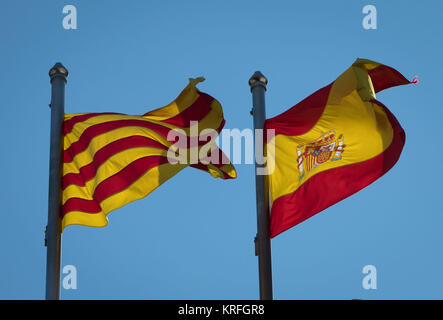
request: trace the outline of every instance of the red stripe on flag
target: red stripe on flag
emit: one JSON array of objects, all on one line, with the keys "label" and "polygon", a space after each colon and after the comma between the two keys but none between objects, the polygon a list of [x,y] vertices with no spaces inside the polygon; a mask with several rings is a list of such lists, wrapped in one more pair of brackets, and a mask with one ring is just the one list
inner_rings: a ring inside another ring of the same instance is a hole
[{"label": "red stripe on flag", "polygon": [[384,65],[380,65],[380,66],[368,71],[370,77],[373,84],[374,90],[376,93],[389,88],[401,85],[408,84],[412,83],[404,77],[401,73],[394,69],[390,67]]},{"label": "red stripe on flag", "polygon": [[88,213],[97,213],[101,211],[101,207],[100,207],[99,203],[93,200],[89,200],[78,198],[69,198],[62,207],[61,214],[62,217],[67,213],[71,211],[80,211]]},{"label": "red stripe on flag", "polygon": [[158,166],[162,164],[168,163],[168,158],[163,156],[150,156],[141,158],[134,161],[123,169],[114,175],[101,182],[97,187],[94,192],[94,199],[100,202],[111,196],[116,193],[120,192],[124,190],[137,180],[146,172],[150,169]]},{"label": "red stripe on flag", "polygon": [[[329,93],[333,83],[332,83],[319,90],[309,96],[285,112],[275,117],[265,120],[265,129],[275,129],[275,135],[279,134],[290,135],[300,135],[309,131],[318,121],[324,110],[329,97]],[[265,138],[265,142],[270,140]]]},{"label": "red stripe on flag", "polygon": [[162,121],[162,122],[181,127],[190,127],[190,121],[199,121],[203,119],[211,110],[211,106],[210,105],[214,99],[214,98],[204,93],[199,92],[199,96],[195,102],[189,107],[180,113],[173,117]]}]

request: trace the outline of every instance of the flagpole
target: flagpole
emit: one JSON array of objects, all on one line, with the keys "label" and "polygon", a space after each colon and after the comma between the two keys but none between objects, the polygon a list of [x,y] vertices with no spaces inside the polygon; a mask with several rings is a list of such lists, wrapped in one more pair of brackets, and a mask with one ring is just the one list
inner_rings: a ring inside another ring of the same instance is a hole
[{"label": "flagpole", "polygon": [[61,230],[60,226],[61,188],[62,162],[61,164],[63,134],[62,130],[64,115],[65,85],[67,80],[68,72],[66,68],[60,63],[56,63],[49,72],[51,87],[51,101],[50,105],[51,111],[50,150],[49,184],[48,207],[48,222],[45,233],[45,245],[47,249],[46,282],[46,300],[58,300],[60,297],[60,271],[61,249]]},{"label": "flagpole", "polygon": [[[259,269],[260,300],[273,300],[272,275],[271,250],[269,227],[269,194],[265,175],[259,173],[263,172],[264,166],[263,161],[257,161],[257,153],[256,156],[255,166],[256,194],[257,220],[257,235],[255,239],[255,252],[258,257]],[[256,71],[249,80],[249,84],[251,89],[253,102],[253,107],[252,111],[255,134],[259,129],[263,130],[266,117],[265,106],[265,96],[266,86],[268,82],[266,78],[261,72]],[[257,139],[256,133],[253,139]],[[257,147],[257,140],[254,145]]]}]

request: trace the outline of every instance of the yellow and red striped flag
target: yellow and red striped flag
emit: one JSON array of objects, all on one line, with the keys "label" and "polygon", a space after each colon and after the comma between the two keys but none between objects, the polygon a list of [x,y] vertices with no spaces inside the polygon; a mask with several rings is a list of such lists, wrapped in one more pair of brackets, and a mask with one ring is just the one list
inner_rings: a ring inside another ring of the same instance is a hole
[{"label": "yellow and red striped flag", "polygon": [[[198,90],[195,85],[204,78],[191,79],[189,84],[171,104],[139,116],[110,113],[65,114],[64,123],[64,137],[62,191],[62,230],[69,225],[82,225],[100,227],[108,224],[107,214],[116,209],[130,202],[143,198],[167,180],[186,167],[191,166],[209,172],[212,176],[227,179],[236,178],[236,171],[224,154],[204,132],[211,130],[217,134],[222,130],[225,122],[221,105],[216,99]],[[171,164],[169,154],[171,150],[180,151],[199,152],[204,148],[210,151],[207,158],[198,158],[196,162],[189,161],[189,154],[186,155],[186,160]],[[167,136],[173,131],[173,139],[179,138],[177,143]]]},{"label": "yellow and red striped flag", "polygon": [[265,129],[275,129],[275,136],[268,135],[266,142],[268,161],[271,165],[268,178],[270,191],[271,211],[270,233],[271,238],[298,224],[330,206],[369,185],[393,167],[399,158],[405,142],[405,133],[394,115],[381,103],[376,98],[375,94],[380,91],[395,86],[412,83],[394,69],[369,60],[357,59],[353,65],[329,85],[319,90],[285,112],[265,121]]}]

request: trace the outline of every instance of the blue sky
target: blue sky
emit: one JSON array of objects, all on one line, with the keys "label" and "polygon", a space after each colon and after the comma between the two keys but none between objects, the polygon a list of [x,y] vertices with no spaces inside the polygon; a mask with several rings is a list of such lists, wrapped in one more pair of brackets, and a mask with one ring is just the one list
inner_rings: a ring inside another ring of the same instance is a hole
[{"label": "blue sky", "polygon": [[[187,83],[188,78],[202,75],[207,79],[199,88],[217,98],[223,105],[227,128],[251,128],[251,96],[247,82],[254,71],[261,70],[268,78],[267,117],[275,116],[333,80],[359,57],[371,59],[394,67],[410,79],[419,75],[419,85],[393,88],[379,94],[378,98],[396,115],[406,132],[406,144],[398,164],[383,177],[365,189],[273,239],[272,244],[275,299],[442,299],[443,276],[441,183],[443,176],[440,163],[443,153],[439,145],[443,112],[441,98],[442,27],[439,23],[443,6],[440,2],[394,1],[143,1],[19,1],[3,1],[0,5],[0,40],[1,174],[0,198],[2,205],[0,231],[0,299],[44,299],[46,251],[42,240],[47,218],[50,108],[50,88],[48,70],[59,60],[70,70],[66,92],[66,112],[116,112],[140,114],[171,102]],[[216,180],[203,172],[187,168],[144,199],[130,204],[110,214],[106,228],[68,227],[63,234],[62,265],[75,265],[78,271],[78,290],[61,290],[62,299],[258,299],[258,273],[253,241],[256,231],[254,169],[252,165],[237,165],[238,179],[231,181]],[[66,30],[62,28],[63,5],[76,5],[78,30]],[[364,30],[362,9],[367,3],[377,7],[377,30]],[[377,290],[364,290],[362,268],[369,263],[377,268]]]}]

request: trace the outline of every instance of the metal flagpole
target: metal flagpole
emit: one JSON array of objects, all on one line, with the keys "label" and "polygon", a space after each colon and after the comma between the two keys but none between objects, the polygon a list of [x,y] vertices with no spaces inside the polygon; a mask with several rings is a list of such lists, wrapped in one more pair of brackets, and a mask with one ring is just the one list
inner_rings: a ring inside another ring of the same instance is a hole
[{"label": "metal flagpole", "polygon": [[60,296],[60,271],[61,249],[61,223],[60,218],[61,196],[61,184],[62,164],[61,160],[62,150],[62,130],[64,115],[65,85],[67,80],[68,72],[66,68],[60,63],[56,63],[49,71],[50,81],[52,87],[51,94],[51,101],[50,105],[51,111],[50,151],[49,185],[48,208],[48,222],[45,233],[45,245],[47,249],[46,282],[46,300],[58,300]]},{"label": "metal flagpole", "polygon": [[[273,300],[272,277],[271,250],[269,227],[269,194],[266,180],[264,175],[258,173],[263,173],[264,166],[263,161],[257,161],[257,153],[256,156],[255,166],[256,186],[257,225],[257,235],[255,239],[255,252],[258,257],[259,267],[260,300]],[[265,96],[266,86],[268,82],[266,78],[261,72],[256,71],[249,80],[249,84],[251,89],[253,101],[253,107],[252,112],[254,124],[254,133],[259,129],[263,130],[266,115],[265,110]],[[254,135],[256,141],[258,135]],[[257,148],[257,141],[255,145]]]}]

